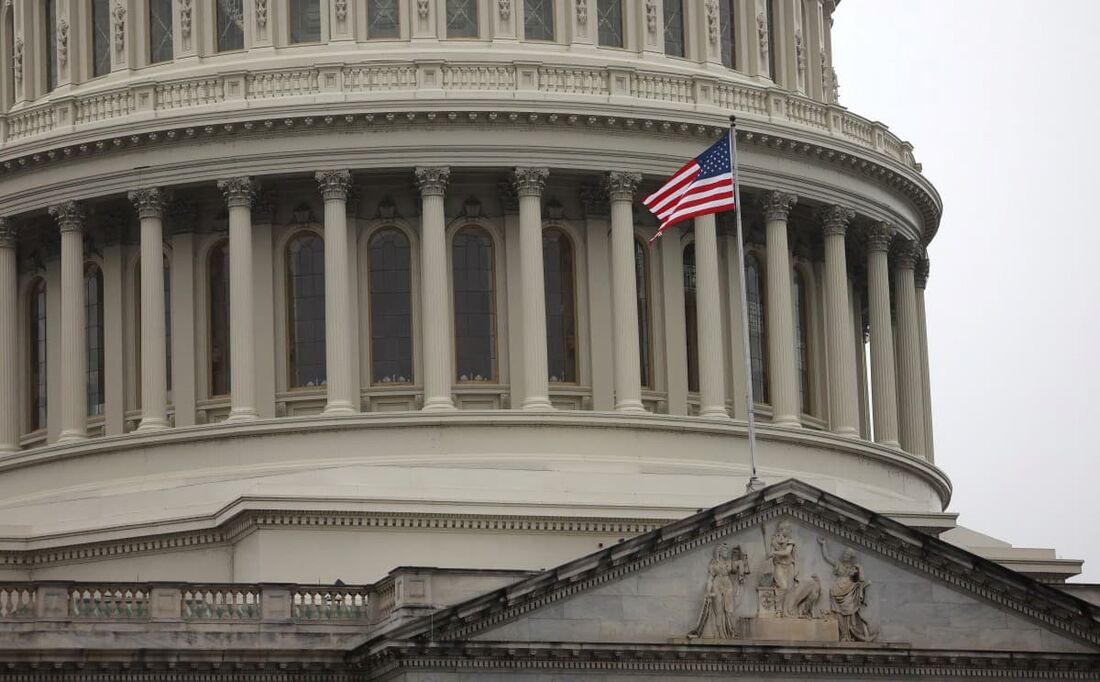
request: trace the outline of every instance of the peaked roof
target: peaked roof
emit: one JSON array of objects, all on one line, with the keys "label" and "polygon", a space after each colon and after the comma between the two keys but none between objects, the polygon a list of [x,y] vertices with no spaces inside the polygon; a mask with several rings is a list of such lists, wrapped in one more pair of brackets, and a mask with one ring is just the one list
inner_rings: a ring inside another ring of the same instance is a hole
[{"label": "peaked roof", "polygon": [[949,584],[1087,643],[1100,646],[1100,608],[933,537],[795,479],[788,479],[599,551],[413,621],[365,643],[354,655],[369,655],[402,641],[460,641],[534,610],[709,543],[721,537],[785,514],[844,538],[847,542],[877,552],[945,584]]}]

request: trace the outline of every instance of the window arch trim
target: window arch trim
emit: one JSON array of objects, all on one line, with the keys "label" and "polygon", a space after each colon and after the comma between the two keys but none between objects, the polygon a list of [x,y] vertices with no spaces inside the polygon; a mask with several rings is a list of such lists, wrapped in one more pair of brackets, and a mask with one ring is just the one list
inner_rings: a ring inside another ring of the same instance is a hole
[{"label": "window arch trim", "polygon": [[[288,226],[277,245],[279,258],[276,272],[281,273],[281,288],[283,299],[281,309],[283,322],[282,344],[283,380],[286,391],[323,391],[327,383],[327,376],[320,382],[313,385],[299,385],[295,377],[296,366],[295,349],[297,342],[295,334],[295,307],[296,299],[293,289],[290,250],[295,241],[309,236],[321,242],[321,291],[318,297],[320,301],[322,320],[325,312],[324,271],[324,236],[323,229],[318,223],[311,223]],[[327,328],[322,321],[322,349],[325,353],[327,341],[323,338]],[[327,360],[321,363],[323,368],[327,368]]]},{"label": "window arch trim", "polygon": [[[369,249],[371,242],[377,234],[391,229],[399,231],[408,241],[410,254],[410,307],[413,354],[412,359],[413,381],[407,384],[396,384],[402,387],[411,389],[422,386],[423,372],[421,346],[422,342],[421,321],[420,241],[418,233],[408,221],[398,217],[386,218],[376,218],[363,222],[356,241],[356,251],[359,265],[358,274],[358,287],[360,307],[364,308],[359,317],[359,337],[369,341],[360,345],[361,367],[361,386],[377,388],[385,384],[373,382],[373,350],[370,341],[371,326]],[[448,263],[451,254],[448,248]]]},{"label": "window arch trim", "polygon": [[[487,218],[462,216],[451,221],[446,230],[447,277],[449,304],[449,330],[452,352],[452,381],[458,386],[495,386],[507,384],[509,380],[508,344],[507,329],[508,324],[507,307],[507,278],[500,275],[506,272],[505,257],[505,245],[502,229]],[[455,321],[455,303],[453,249],[454,239],[457,233],[466,228],[480,228],[489,235],[492,248],[493,282],[493,300],[492,307],[494,318],[495,361],[493,378],[488,381],[459,381]]]},{"label": "window arch trim", "polygon": [[[572,264],[571,281],[571,311],[573,335],[572,359],[573,375],[572,380],[562,380],[554,381],[547,375],[551,386],[579,386],[582,380],[581,365],[582,346],[581,341],[582,336],[580,314],[580,298],[581,294],[579,265],[580,253],[577,235],[560,220],[547,220],[543,222],[542,233],[544,241],[548,232],[555,232],[561,235],[569,246]],[[547,327],[549,330],[549,319],[547,319]],[[547,338],[549,351],[549,332]]]}]

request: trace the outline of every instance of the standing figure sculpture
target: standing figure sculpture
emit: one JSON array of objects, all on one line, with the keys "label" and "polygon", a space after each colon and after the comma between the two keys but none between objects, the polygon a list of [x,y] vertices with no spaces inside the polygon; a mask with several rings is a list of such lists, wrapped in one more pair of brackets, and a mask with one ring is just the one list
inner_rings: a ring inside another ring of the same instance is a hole
[{"label": "standing figure sculpture", "polygon": [[848,641],[871,642],[877,636],[863,616],[861,612],[866,605],[866,592],[871,583],[865,580],[862,567],[856,562],[856,556],[850,548],[845,548],[839,560],[834,560],[829,556],[825,539],[819,536],[818,540],[824,560],[833,567],[835,579],[830,589],[830,599],[832,611],[837,614],[840,641]]},{"label": "standing figure sculpture", "polygon": [[791,526],[789,522],[785,520],[779,523],[776,532],[772,536],[769,544],[767,557],[771,560],[773,567],[772,573],[774,585],[777,589],[786,590],[794,585],[798,573],[796,551]]},{"label": "standing figure sculpture", "polygon": [[742,598],[744,578],[750,571],[740,546],[730,547],[724,543],[715,548],[714,554],[708,565],[708,572],[703,602],[697,624],[688,635],[688,639],[701,638],[708,622],[712,622],[715,637],[721,639],[734,639],[737,635],[737,619],[736,612]]}]

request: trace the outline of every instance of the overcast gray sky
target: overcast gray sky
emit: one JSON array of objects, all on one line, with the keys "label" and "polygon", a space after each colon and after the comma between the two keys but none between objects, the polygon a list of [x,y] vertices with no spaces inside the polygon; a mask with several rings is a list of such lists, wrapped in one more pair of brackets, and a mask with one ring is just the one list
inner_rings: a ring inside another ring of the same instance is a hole
[{"label": "overcast gray sky", "polygon": [[1096,393],[1100,383],[1100,267],[1100,231],[1091,202],[1099,196],[1100,100],[1096,86],[1100,46],[1094,34],[1100,23],[1100,0],[843,0],[835,15],[833,40],[841,103],[857,113],[882,122],[914,144],[925,173],[941,192],[945,207],[939,234],[930,247],[931,269],[927,297],[936,458],[955,484],[951,510],[960,513],[960,524],[1025,547],[1055,547],[1061,557],[1086,559],[1084,581],[1100,582],[1100,456]]}]

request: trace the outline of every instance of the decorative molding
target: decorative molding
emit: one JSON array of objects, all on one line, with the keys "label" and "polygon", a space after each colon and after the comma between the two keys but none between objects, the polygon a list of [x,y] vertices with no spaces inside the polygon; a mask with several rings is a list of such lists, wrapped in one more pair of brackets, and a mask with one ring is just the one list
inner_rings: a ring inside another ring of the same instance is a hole
[{"label": "decorative molding", "polygon": [[917,261],[915,271],[915,283],[917,288],[921,289],[925,289],[927,285],[927,281],[930,273],[930,261],[926,250],[924,250]]},{"label": "decorative molding", "polygon": [[168,199],[167,193],[159,188],[146,188],[130,191],[127,196],[129,201],[133,203],[137,210],[139,219],[145,219],[150,218],[163,219]]},{"label": "decorative molding", "polygon": [[607,174],[605,187],[610,201],[633,201],[634,195],[642,180],[641,173],[621,172],[614,171]]},{"label": "decorative molding", "polygon": [[769,38],[768,33],[767,18],[764,12],[760,12],[756,16],[757,35],[759,44],[759,50],[761,58],[766,60],[769,56]]},{"label": "decorative molding", "polygon": [[14,41],[13,58],[13,64],[14,78],[16,85],[20,85],[23,81],[24,43],[22,36],[16,36]]},{"label": "decorative molding", "polygon": [[192,18],[193,9],[192,4],[193,0],[179,0],[180,26],[181,36],[185,39],[191,38]]},{"label": "decorative molding", "polygon": [[444,196],[449,179],[450,173],[450,167],[417,167],[414,171],[417,186],[422,196]]},{"label": "decorative molding", "polygon": [[549,169],[544,167],[517,167],[514,171],[512,180],[518,197],[531,196],[540,197],[545,187],[547,179],[549,175]]},{"label": "decorative molding", "polygon": [[588,22],[588,0],[576,0],[576,21],[579,26],[586,26]]},{"label": "decorative molding", "polygon": [[316,172],[315,177],[324,201],[332,200],[347,201],[352,184],[352,177],[350,171],[346,170],[326,170]]},{"label": "decorative molding", "polygon": [[429,15],[430,0],[417,0],[417,6],[418,14],[421,19],[427,19]]},{"label": "decorative molding", "polygon": [[656,0],[645,0],[645,15],[648,34],[655,35],[658,27],[658,22]]},{"label": "decorative molding", "polygon": [[250,177],[242,176],[217,180],[217,187],[223,194],[228,208],[241,207],[251,208],[260,188],[258,183]]},{"label": "decorative molding", "polygon": [[338,22],[342,23],[346,21],[348,16],[348,0],[335,0],[335,13]]},{"label": "decorative molding", "polygon": [[580,199],[586,216],[591,217],[607,217],[609,214],[610,206],[608,193],[606,185],[593,184],[582,184],[580,188]]},{"label": "decorative molding", "polygon": [[769,191],[762,196],[760,202],[760,206],[766,221],[788,221],[790,212],[797,203],[798,197],[792,194],[775,191]]},{"label": "decorative molding", "polygon": [[869,252],[888,251],[891,243],[897,232],[893,226],[885,222],[879,222],[864,227],[864,238]]},{"label": "decorative molding", "polygon": [[798,70],[800,77],[804,74],[807,64],[806,50],[804,38],[800,28],[795,31],[794,37],[796,56],[796,61]]},{"label": "decorative molding", "polygon": [[825,236],[837,235],[844,236],[851,222],[855,216],[855,211],[845,206],[835,205],[821,208],[818,212],[818,218]]},{"label": "decorative molding", "polygon": [[718,0],[706,0],[706,4],[705,8],[707,21],[707,27],[709,39],[711,46],[716,47],[719,45],[720,35],[720,16],[718,4]]},{"label": "decorative molding", "polygon": [[82,206],[79,202],[71,200],[49,206],[48,211],[49,215],[55,219],[59,229],[62,233],[70,231],[82,232],[85,225],[85,214]]},{"label": "decorative molding", "polygon": [[267,0],[255,0],[255,14],[256,24],[258,28],[262,29],[266,28],[268,19],[268,9]]},{"label": "decorative molding", "polygon": [[518,195],[516,186],[514,182],[507,181],[498,182],[498,197],[502,211],[507,214],[516,214],[518,211]]},{"label": "decorative molding", "polygon": [[497,4],[498,8],[499,16],[502,21],[506,21],[510,19],[512,11],[512,0],[498,0]]},{"label": "decorative molding", "polygon": [[121,0],[117,0],[112,12],[114,27],[114,41],[116,51],[121,53],[125,50],[126,38],[126,8]]},{"label": "decorative molding", "polygon": [[14,221],[6,217],[0,216],[0,248],[16,248],[18,240],[18,230]]},{"label": "decorative molding", "polygon": [[69,25],[66,18],[62,17],[57,20],[56,27],[56,46],[59,66],[63,68],[67,66],[68,60],[68,43]]}]

